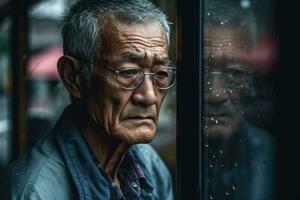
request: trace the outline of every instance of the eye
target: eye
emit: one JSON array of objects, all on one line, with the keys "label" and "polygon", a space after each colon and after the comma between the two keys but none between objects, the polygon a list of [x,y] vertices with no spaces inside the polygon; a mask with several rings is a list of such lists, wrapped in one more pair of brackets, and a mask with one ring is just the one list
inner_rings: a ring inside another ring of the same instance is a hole
[{"label": "eye", "polygon": [[136,69],[125,69],[120,71],[119,70],[119,75],[123,76],[124,77],[129,77],[127,78],[133,77],[139,74],[140,70]]},{"label": "eye", "polygon": [[225,72],[225,73],[229,79],[242,78],[248,74],[243,70],[237,69],[227,69]]},{"label": "eye", "polygon": [[160,71],[155,72],[155,76],[158,78],[168,78],[169,75],[167,71],[160,70]]}]

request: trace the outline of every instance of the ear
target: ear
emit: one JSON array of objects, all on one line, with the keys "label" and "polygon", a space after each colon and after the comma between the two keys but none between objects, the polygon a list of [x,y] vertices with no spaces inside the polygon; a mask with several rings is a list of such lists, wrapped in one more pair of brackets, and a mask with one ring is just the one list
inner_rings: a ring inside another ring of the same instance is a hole
[{"label": "ear", "polygon": [[57,69],[60,77],[64,84],[64,85],[69,92],[72,97],[77,98],[81,98],[81,94],[80,77],[79,73],[80,71],[80,64],[78,60],[70,56],[66,55],[65,55],[61,57],[60,57],[57,63]]}]

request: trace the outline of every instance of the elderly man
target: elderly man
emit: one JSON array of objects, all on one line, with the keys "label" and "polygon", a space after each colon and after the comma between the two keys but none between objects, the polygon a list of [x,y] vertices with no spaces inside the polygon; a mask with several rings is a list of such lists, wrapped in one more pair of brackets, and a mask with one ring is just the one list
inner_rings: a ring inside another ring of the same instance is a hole
[{"label": "elderly man", "polygon": [[64,18],[62,31],[64,54],[58,61],[57,68],[64,85],[70,94],[72,102],[65,110],[52,131],[38,142],[29,153],[25,155],[14,164],[11,170],[12,190],[12,199],[54,199],[58,200],[75,199],[173,199],[171,178],[167,169],[160,158],[149,145],[138,143],[149,143],[155,135],[161,106],[168,90],[174,83],[176,69],[172,67],[168,57],[169,37],[170,31],[165,15],[148,0],[81,0],[72,6]]}]

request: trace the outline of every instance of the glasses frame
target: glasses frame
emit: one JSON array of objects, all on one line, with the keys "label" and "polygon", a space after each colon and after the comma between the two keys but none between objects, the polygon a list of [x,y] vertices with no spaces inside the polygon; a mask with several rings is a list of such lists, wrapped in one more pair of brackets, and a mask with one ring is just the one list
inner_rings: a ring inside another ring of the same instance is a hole
[{"label": "glasses frame", "polygon": [[114,73],[115,74],[114,78],[117,84],[124,89],[129,90],[133,90],[141,86],[144,80],[146,75],[152,76],[152,82],[155,87],[161,90],[166,90],[172,87],[176,81],[176,68],[174,67],[162,67],[164,68],[173,69],[174,71],[174,79],[173,83],[169,86],[165,88],[162,88],[158,86],[154,80],[154,74],[155,76],[156,72],[146,72],[141,68],[127,68],[130,69],[141,69],[143,73],[143,76],[141,80],[135,87],[130,87],[132,88],[125,87],[121,84],[119,82],[117,77],[120,73],[121,72],[125,70],[115,70],[108,67],[103,67],[103,69],[105,69],[109,71]]}]

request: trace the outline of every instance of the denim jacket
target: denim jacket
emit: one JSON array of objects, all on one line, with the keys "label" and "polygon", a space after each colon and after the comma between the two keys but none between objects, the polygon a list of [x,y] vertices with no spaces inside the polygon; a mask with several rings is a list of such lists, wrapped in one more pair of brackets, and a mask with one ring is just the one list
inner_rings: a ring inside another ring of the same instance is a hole
[{"label": "denim jacket", "polygon": [[[97,166],[93,160],[93,156],[87,144],[81,135],[72,118],[70,112],[71,107],[67,107],[52,131],[44,137],[28,152],[14,163],[10,168],[11,192],[11,198],[14,200],[31,200],[35,199],[46,200],[65,200],[69,199],[92,200],[98,200],[114,199],[114,192],[112,192],[112,184],[104,171],[98,169],[102,166]],[[150,145],[144,144],[133,145],[129,151],[140,164],[145,175],[146,180],[142,186],[140,199],[147,200],[169,200],[174,199],[173,195],[171,178],[168,170],[160,158]]]}]

